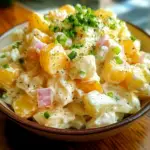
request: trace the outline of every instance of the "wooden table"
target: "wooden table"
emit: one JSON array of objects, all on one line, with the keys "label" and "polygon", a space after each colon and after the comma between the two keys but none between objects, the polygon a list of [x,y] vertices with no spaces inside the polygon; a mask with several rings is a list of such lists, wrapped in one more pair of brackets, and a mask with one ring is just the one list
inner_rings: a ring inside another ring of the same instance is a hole
[{"label": "wooden table", "polygon": [[[56,149],[65,150],[150,150],[150,111],[149,113],[139,120],[137,121],[127,129],[123,131],[119,134],[117,135],[100,141],[88,143],[70,143],[51,141],[42,137],[40,137],[29,132],[8,120],[7,119],[1,112],[0,115],[0,150],[28,150],[32,149],[36,150],[40,149],[41,150],[46,150],[50,149],[52,150]],[[15,25],[25,21],[27,18],[28,14],[31,12],[23,8],[20,5],[16,4],[15,5],[9,8],[5,9],[0,9],[0,34],[1,34],[9,29]]]}]

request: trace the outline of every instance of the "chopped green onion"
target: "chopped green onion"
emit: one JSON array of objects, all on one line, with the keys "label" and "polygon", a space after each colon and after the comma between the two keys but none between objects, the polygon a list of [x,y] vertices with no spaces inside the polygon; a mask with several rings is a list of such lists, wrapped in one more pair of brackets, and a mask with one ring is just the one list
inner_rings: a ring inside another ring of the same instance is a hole
[{"label": "chopped green onion", "polygon": [[109,25],[110,29],[115,30],[117,28],[116,23],[111,24]]},{"label": "chopped green onion", "polygon": [[73,44],[71,47],[72,49],[75,48],[79,49],[79,48],[83,47],[83,44]]},{"label": "chopped green onion", "polygon": [[49,30],[53,31],[54,32],[58,32],[60,30],[58,26],[49,26]]},{"label": "chopped green onion", "polygon": [[47,15],[44,15],[44,19],[47,21],[49,21],[49,19]]},{"label": "chopped green onion", "polygon": [[56,39],[57,39],[58,43],[63,44],[61,45],[65,45],[65,44],[67,40],[67,36],[65,35],[58,35]]},{"label": "chopped green onion", "polygon": [[72,60],[77,56],[77,52],[73,51],[67,56]]},{"label": "chopped green onion", "polygon": [[94,55],[95,57],[96,53],[94,50],[93,50],[90,50],[89,55]]},{"label": "chopped green onion", "polygon": [[130,39],[133,41],[137,40],[136,39],[136,37],[132,35],[131,34]]},{"label": "chopped green onion", "polygon": [[47,112],[44,112],[44,116],[47,120],[50,116],[49,112],[45,111]]},{"label": "chopped green onion", "polygon": [[107,95],[112,98],[113,98],[113,92],[108,92]]},{"label": "chopped green onion", "polygon": [[6,69],[10,67],[9,66],[8,64],[4,64],[2,67]]},{"label": "chopped green onion", "polygon": [[4,54],[0,56],[0,58],[5,58],[7,56]]},{"label": "chopped green onion", "polygon": [[116,56],[115,59],[117,64],[122,64],[124,62],[119,58],[121,57]]},{"label": "chopped green onion", "polygon": [[5,90],[0,88],[0,98],[3,99],[7,98],[8,97]]},{"label": "chopped green onion", "polygon": [[117,47],[115,47],[112,49],[114,53],[118,55],[121,51],[121,49],[120,48],[116,46]]},{"label": "chopped green onion", "polygon": [[18,47],[22,44],[20,43],[22,42],[18,41],[12,45],[13,50],[14,49],[17,48],[20,48]]},{"label": "chopped green onion", "polygon": [[20,64],[24,64],[24,59],[23,58],[19,58],[19,62]]},{"label": "chopped green onion", "polygon": [[87,73],[81,70],[79,73],[83,78],[86,74]]}]

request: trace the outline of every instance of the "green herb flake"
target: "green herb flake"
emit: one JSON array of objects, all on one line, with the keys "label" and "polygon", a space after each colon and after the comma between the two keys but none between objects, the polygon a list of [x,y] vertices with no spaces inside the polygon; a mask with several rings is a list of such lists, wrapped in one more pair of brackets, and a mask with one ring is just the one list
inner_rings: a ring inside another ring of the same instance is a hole
[{"label": "green herb flake", "polygon": [[63,44],[61,45],[65,45],[67,40],[68,39],[66,35],[58,35],[56,39],[57,39],[58,43]]},{"label": "green herb flake", "polygon": [[71,47],[71,49],[77,48],[78,49],[84,46],[82,45],[84,44],[73,44]]},{"label": "green herb flake", "polygon": [[1,89],[0,87],[0,98],[3,99],[7,98],[8,97],[6,92],[5,89]]},{"label": "green herb flake", "polygon": [[118,55],[121,51],[121,49],[120,48],[116,46],[117,47],[115,47],[112,49],[114,53]]},{"label": "green herb flake", "polygon": [[85,76],[86,74],[86,72],[81,70],[80,69],[79,73],[81,76]]},{"label": "green herb flake", "polygon": [[113,92],[108,92],[107,95],[112,98],[113,98],[114,94],[113,96]]},{"label": "green herb flake", "polygon": [[114,24],[110,24],[109,27],[110,29],[115,30],[117,28],[116,23],[112,23]]},{"label": "green herb flake", "polygon": [[120,59],[121,58],[117,56],[116,55],[115,60],[117,64],[122,64],[124,62]]},{"label": "green herb flake", "polygon": [[5,58],[7,56],[4,54],[0,56],[0,58]]},{"label": "green herb flake", "polygon": [[96,53],[94,50],[90,50],[89,53],[89,55],[94,55],[95,57]]},{"label": "green herb flake", "polygon": [[131,35],[130,38],[133,42],[134,41],[136,40],[136,37],[133,35]]},{"label": "green herb flake", "polygon": [[19,46],[22,44],[20,43],[22,42],[18,41],[12,45],[12,49],[19,48]]},{"label": "green herb flake", "polygon": [[47,112],[44,112],[44,117],[47,119],[49,119],[50,115],[49,112],[45,111]]},{"label": "green herb flake", "polygon": [[68,56],[70,59],[71,60],[72,60],[77,56],[77,52],[76,51],[72,51]]},{"label": "green herb flake", "polygon": [[4,64],[2,67],[6,69],[10,67],[9,66],[8,64]]},{"label": "green herb flake", "polygon": [[47,15],[44,15],[44,19],[47,21],[49,21],[49,19]]}]

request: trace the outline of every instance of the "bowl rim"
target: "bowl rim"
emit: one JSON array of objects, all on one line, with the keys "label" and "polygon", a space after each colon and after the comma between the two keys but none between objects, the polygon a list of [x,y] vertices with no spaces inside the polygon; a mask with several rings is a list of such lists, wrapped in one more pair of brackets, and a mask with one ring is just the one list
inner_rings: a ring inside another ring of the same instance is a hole
[{"label": "bowl rim", "polygon": [[[51,133],[61,135],[86,135],[105,132],[115,129],[116,129],[122,126],[124,126],[136,120],[141,117],[145,114],[150,110],[150,101],[147,101],[147,102],[144,107],[143,107],[135,114],[131,115],[128,117],[119,122],[106,126],[102,127],[86,129],[77,129],[79,130],[71,129],[61,129],[49,127],[43,126],[37,123],[18,116],[12,111],[8,109],[0,103],[0,111],[10,118],[12,120],[19,124],[21,124],[25,126],[29,127],[33,129]],[[9,35],[10,32],[16,28],[17,28],[26,24],[28,22],[25,22],[16,26],[4,33],[0,36],[0,40],[6,36]],[[140,28],[135,25],[132,24],[126,21],[126,23],[130,25],[144,33],[149,39],[150,37],[150,35],[144,31]]]}]

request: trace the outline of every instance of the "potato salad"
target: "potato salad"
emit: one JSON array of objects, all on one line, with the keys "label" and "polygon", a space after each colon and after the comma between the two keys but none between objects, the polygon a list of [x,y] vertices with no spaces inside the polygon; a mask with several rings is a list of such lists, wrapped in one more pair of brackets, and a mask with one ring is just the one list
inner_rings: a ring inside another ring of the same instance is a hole
[{"label": "potato salad", "polygon": [[133,35],[129,31],[124,21],[118,19],[114,13],[103,9],[94,10],[78,4],[76,6],[66,5],[54,10],[50,10],[46,15],[36,13],[32,13],[29,17],[28,24],[22,29],[17,29],[13,32],[12,37],[14,42],[0,50],[0,101],[6,104],[13,110],[15,114],[23,118],[32,120],[43,126],[66,129],[67,128],[79,129],[103,127],[120,121],[126,116],[135,113],[140,110],[140,100],[144,97],[150,96],[150,54],[145,52],[141,51],[140,41]]}]

